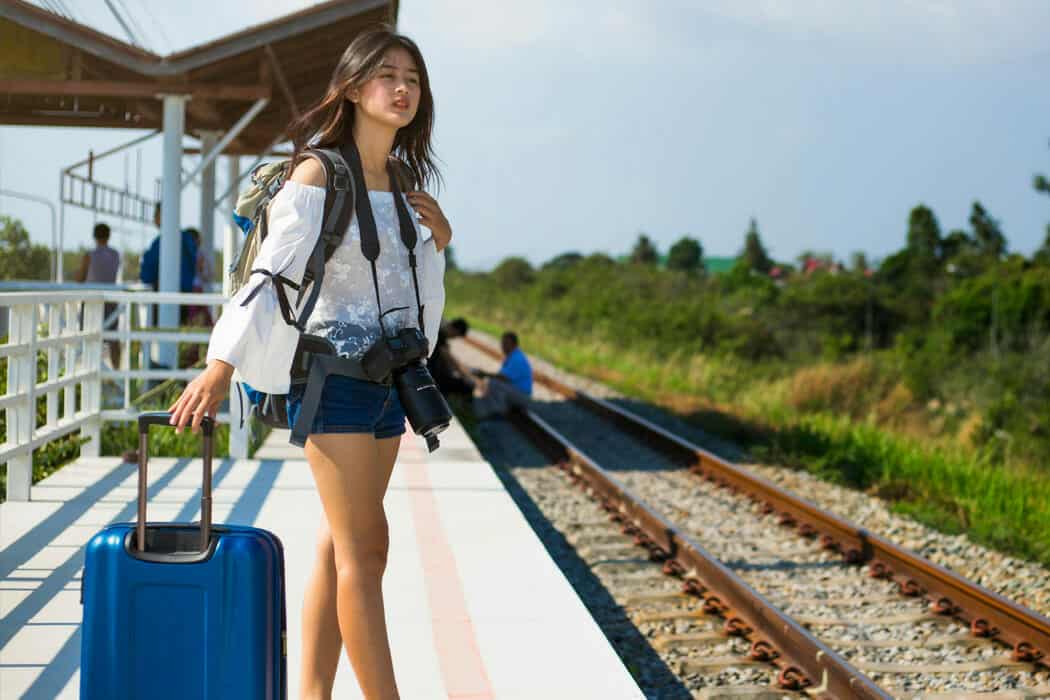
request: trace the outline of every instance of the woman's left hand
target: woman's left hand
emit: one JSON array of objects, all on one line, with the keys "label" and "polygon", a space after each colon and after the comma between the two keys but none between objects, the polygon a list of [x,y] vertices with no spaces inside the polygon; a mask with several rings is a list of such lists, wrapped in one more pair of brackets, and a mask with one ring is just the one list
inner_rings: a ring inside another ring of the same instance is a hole
[{"label": "woman's left hand", "polygon": [[432,196],[423,191],[412,191],[405,193],[408,201],[419,215],[419,222],[430,229],[434,238],[436,247],[439,252],[449,245],[452,237],[451,228],[438,203]]}]

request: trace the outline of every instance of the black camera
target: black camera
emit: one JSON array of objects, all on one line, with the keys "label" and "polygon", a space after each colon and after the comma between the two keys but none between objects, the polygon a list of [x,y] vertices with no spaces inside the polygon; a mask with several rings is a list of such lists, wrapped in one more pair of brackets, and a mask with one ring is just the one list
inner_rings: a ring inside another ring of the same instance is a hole
[{"label": "black camera", "polygon": [[423,359],[428,355],[428,340],[422,332],[415,328],[404,328],[395,335],[382,337],[362,356],[362,366],[367,376],[374,382],[387,382],[395,369]]},{"label": "black camera", "polygon": [[430,453],[440,445],[436,435],[446,429],[451,422],[451,410],[422,360],[427,358],[429,345],[426,336],[417,328],[404,328],[394,336],[384,336],[366,352],[362,359],[362,365],[365,372],[373,381],[384,382],[391,377],[400,401],[415,434],[424,436]]}]

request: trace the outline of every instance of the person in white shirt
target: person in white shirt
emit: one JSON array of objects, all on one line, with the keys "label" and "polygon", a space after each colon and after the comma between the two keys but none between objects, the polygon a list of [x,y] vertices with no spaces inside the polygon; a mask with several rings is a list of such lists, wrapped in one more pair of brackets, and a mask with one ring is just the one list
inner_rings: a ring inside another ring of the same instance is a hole
[{"label": "person in white shirt", "polygon": [[[289,127],[297,156],[307,144],[328,148],[356,145],[381,246],[375,287],[370,264],[363,257],[356,213],[341,244],[327,264],[316,305],[305,332],[325,337],[341,357],[358,358],[381,336],[421,323],[433,349],[444,304],[444,249],[451,240],[452,230],[438,203],[422,187],[440,180],[430,143],[435,111],[426,66],[415,42],[385,27],[364,32],[353,40],[338,63],[324,98]],[[303,604],[301,698],[330,698],[342,644],[345,648],[365,698],[398,698],[385,622],[381,583],[388,551],[388,528],[382,502],[396,457],[405,418],[392,387],[336,374],[325,382],[321,401],[304,447],[324,507],[317,556]],[[215,416],[235,371],[251,386],[269,393],[288,393],[289,422],[295,422],[303,391],[289,390],[288,375],[299,331],[284,323],[270,277],[256,274],[225,306],[210,339],[207,365],[170,408],[176,431],[189,425],[196,432],[204,415]],[[269,233],[252,265],[301,283],[310,251],[318,238],[325,196],[323,172],[314,159],[296,160],[294,171],[268,207]],[[415,244],[423,311],[418,314],[407,246],[401,241],[391,157],[396,157],[412,175],[414,188],[403,195],[415,227],[425,226]],[[409,307],[398,314],[384,314],[381,328],[375,294],[382,298],[383,308]]]}]

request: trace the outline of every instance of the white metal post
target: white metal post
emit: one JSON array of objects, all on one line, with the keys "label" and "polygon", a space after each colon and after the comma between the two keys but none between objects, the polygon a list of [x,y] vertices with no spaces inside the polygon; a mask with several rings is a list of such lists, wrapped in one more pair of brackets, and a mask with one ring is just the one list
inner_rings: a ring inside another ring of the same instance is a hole
[{"label": "white metal post", "polygon": [[84,359],[87,367],[91,374],[82,384],[82,409],[88,416],[81,430],[81,436],[91,438],[88,442],[81,446],[81,457],[98,457],[100,453],[101,429],[101,379],[103,343],[101,337],[103,314],[103,303],[101,299],[84,302],[84,332],[98,336],[85,341]]},{"label": "white metal post", "polygon": [[[74,302],[66,302],[63,304],[64,316],[63,333],[68,336],[78,334],[78,304]],[[72,420],[76,413],[76,383],[67,385],[63,390],[64,404],[63,418]],[[73,343],[65,344],[64,353],[64,377],[68,377],[77,371],[76,348]]]},{"label": "white metal post", "polygon": [[[17,444],[27,444],[31,441],[35,422],[35,397],[29,386],[35,382],[35,348],[31,347],[21,355],[8,357],[8,392],[25,398],[14,407],[7,410],[8,426],[8,441]],[[7,466],[7,501],[29,501],[32,481],[32,453],[9,459]],[[14,344],[32,344],[36,309],[34,304],[10,307],[10,342]]]},{"label": "white metal post", "polygon": [[[159,292],[180,292],[181,248],[180,214],[181,204],[181,164],[183,153],[182,143],[185,119],[185,104],[188,99],[186,95],[163,95],[163,148],[161,222],[159,269]],[[164,303],[159,308],[159,327],[173,328],[179,326],[179,306]],[[170,368],[177,368],[177,343],[162,343],[157,353],[158,361]]]},{"label": "white metal post", "polygon": [[[229,455],[234,458],[249,458],[249,447],[251,432],[251,417],[246,412],[248,407],[236,381],[231,380],[229,391],[229,412],[231,416],[229,446]],[[223,253],[223,295],[229,297],[232,290],[231,270],[238,254],[243,240],[243,232],[230,218],[226,220]],[[237,183],[241,178],[239,155],[227,156],[228,183]],[[233,187],[228,189],[226,204],[231,212],[235,208],[239,189]]]},{"label": "white metal post", "polygon": [[[131,320],[135,305],[130,301],[119,302],[123,312],[120,318],[119,329],[121,333],[120,343],[122,348],[120,365],[119,369],[126,372],[131,369]],[[123,380],[123,406],[126,411],[131,406],[131,377],[125,376]]]},{"label": "white metal post", "polygon": [[[229,298],[231,290],[231,282],[230,271],[240,248],[243,232],[230,220],[226,220],[225,225],[225,231],[223,251],[223,295]],[[241,179],[240,166],[240,156],[232,155],[227,157],[227,179],[229,183],[236,183]],[[236,204],[237,194],[237,188],[229,185],[226,203],[231,212]]]},{"label": "white metal post", "polygon": [[[236,381],[231,380],[229,391],[229,411],[231,418],[230,426],[229,453],[232,458],[249,458],[250,428],[250,417],[245,414],[246,404]],[[237,256],[244,233],[230,220],[226,220],[223,253],[223,295],[229,298],[231,290],[230,269]],[[240,156],[232,155],[227,157],[228,182],[234,183],[240,180]],[[231,187],[227,196],[228,207],[232,210],[236,202],[238,192],[236,187]]]},{"label": "white metal post", "polygon": [[65,173],[60,173],[59,221],[58,230],[58,244],[56,254],[56,280],[60,283],[64,282],[64,226],[65,220],[64,183]]},{"label": "white metal post", "polygon": [[[212,270],[214,265],[215,238],[214,233],[215,205],[215,162],[214,158],[201,172],[200,228],[201,234],[201,245],[206,257],[207,269]],[[213,151],[218,141],[220,132],[214,131],[201,131],[201,148],[202,154],[207,154]],[[208,282],[216,281],[211,278]],[[203,291],[212,291],[207,288]]]},{"label": "white metal post", "polygon": [[[60,337],[62,331],[61,316],[61,304],[51,302],[48,306],[48,339]],[[47,381],[53,381],[59,378],[60,355],[61,349],[50,345],[47,350]],[[57,424],[58,418],[58,404],[59,398],[58,391],[52,391],[47,394],[46,403],[46,421],[49,426]]]}]

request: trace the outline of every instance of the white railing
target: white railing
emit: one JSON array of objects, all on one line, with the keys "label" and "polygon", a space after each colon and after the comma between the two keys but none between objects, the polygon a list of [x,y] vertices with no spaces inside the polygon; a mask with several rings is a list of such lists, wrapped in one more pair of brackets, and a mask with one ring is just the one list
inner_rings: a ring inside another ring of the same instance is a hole
[{"label": "white railing", "polygon": [[[0,358],[7,357],[7,393],[0,397],[0,410],[6,411],[6,439],[0,446],[0,464],[7,463],[7,500],[28,501],[32,479],[32,451],[77,430],[89,440],[81,448],[81,456],[98,456],[103,421],[134,421],[140,412],[133,407],[132,380],[192,379],[200,370],[178,368],[176,347],[179,342],[207,344],[210,334],[206,327],[197,332],[157,329],[148,321],[151,304],[208,307],[214,319],[225,300],[223,295],[84,290],[51,292],[0,292],[0,337],[6,327],[8,338],[0,347]],[[230,412],[218,414],[218,421],[231,423],[230,456],[247,457],[248,425],[241,415],[242,404],[231,393]],[[103,362],[106,341],[120,343],[120,366],[112,369]],[[111,407],[103,407],[103,382],[109,380],[122,385],[122,396],[106,395]],[[41,426],[37,421],[37,399],[46,396],[46,418]],[[46,352],[46,376],[42,382],[38,375],[38,354]],[[138,368],[131,369],[132,342],[139,342]],[[169,357],[169,367],[157,367],[152,357]],[[108,319],[102,318],[106,305],[113,305]]]}]

